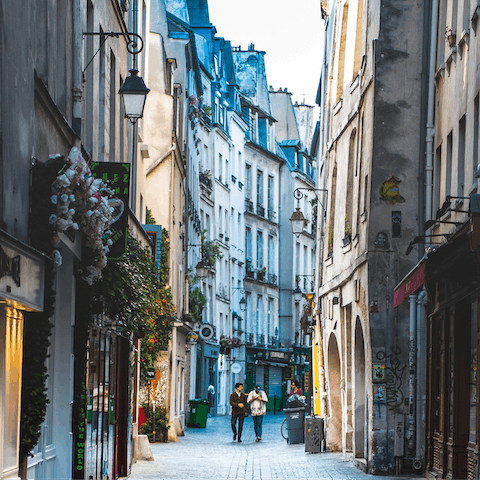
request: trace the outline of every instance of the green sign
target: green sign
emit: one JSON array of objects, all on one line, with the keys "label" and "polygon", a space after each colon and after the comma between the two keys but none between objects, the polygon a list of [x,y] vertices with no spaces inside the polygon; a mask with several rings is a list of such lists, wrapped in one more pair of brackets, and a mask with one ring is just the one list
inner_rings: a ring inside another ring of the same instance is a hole
[{"label": "green sign", "polygon": [[113,214],[113,218],[109,228],[110,233],[104,236],[104,243],[108,242],[110,251],[107,255],[107,259],[119,259],[125,252],[127,240],[128,226],[128,212],[129,198],[130,176],[130,163],[102,162],[92,162],[91,166],[92,176],[99,178],[107,184],[109,188],[114,190],[113,198],[109,199],[109,205],[114,209]]}]

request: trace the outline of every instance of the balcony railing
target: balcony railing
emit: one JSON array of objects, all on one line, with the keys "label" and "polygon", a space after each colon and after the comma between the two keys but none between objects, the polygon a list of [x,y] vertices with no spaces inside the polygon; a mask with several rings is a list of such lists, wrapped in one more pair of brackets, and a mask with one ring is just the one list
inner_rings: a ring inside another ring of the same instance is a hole
[{"label": "balcony railing", "polygon": [[253,202],[251,200],[247,199],[245,199],[245,207],[246,211],[250,213],[254,213],[254,209]]},{"label": "balcony railing", "polygon": [[207,175],[203,172],[201,172],[199,173],[199,177],[200,183],[201,183],[211,190],[212,188],[212,179]]},{"label": "balcony railing", "polygon": [[262,205],[258,204],[257,204],[256,208],[256,212],[258,216],[263,217],[265,217],[265,209]]},{"label": "balcony railing", "polygon": [[265,345],[265,335],[263,334],[257,334],[257,344],[261,345]]},{"label": "balcony railing", "polygon": [[268,209],[268,219],[273,222],[276,220],[276,212],[270,209]]},{"label": "balcony railing", "polygon": [[248,345],[253,345],[254,341],[254,334],[252,333],[246,333],[245,336],[245,343]]},{"label": "balcony railing", "polygon": [[274,274],[268,274],[267,277],[267,282],[273,285],[277,285],[277,276]]},{"label": "balcony railing", "polygon": [[269,344],[272,346],[276,346],[276,338],[273,336],[269,336]]}]

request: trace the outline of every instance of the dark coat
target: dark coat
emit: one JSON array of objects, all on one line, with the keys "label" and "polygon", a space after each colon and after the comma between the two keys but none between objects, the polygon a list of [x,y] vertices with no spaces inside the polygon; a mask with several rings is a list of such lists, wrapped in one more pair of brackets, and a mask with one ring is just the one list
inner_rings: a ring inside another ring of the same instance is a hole
[{"label": "dark coat", "polygon": [[[232,414],[244,414],[248,413],[247,404],[247,396],[242,392],[239,397],[236,391],[230,395],[230,404],[232,407]],[[242,403],[244,407],[239,407],[238,404],[239,404]]]}]

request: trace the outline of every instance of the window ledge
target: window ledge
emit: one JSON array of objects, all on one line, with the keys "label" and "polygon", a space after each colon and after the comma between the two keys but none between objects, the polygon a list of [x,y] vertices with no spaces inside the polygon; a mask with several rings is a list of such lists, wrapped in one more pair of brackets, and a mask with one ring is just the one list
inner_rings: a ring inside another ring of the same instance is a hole
[{"label": "window ledge", "polygon": [[334,116],[338,114],[340,111],[342,107],[343,102],[343,98],[340,98],[338,102],[337,102],[333,108],[333,114]]}]

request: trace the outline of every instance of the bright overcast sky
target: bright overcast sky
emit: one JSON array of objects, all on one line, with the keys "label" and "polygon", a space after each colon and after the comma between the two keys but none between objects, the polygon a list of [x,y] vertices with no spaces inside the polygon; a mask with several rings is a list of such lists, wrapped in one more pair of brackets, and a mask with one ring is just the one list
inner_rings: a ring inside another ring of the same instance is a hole
[{"label": "bright overcast sky", "polygon": [[304,97],[307,104],[314,105],[319,81],[320,67],[323,56],[323,37],[324,27],[320,12],[320,0],[242,0],[238,1],[226,0],[208,0],[210,20],[217,30],[217,36],[230,40],[233,46],[241,46],[245,51],[252,42],[256,50],[265,51],[267,81],[275,90],[286,87],[292,94],[292,101],[301,103]]}]

